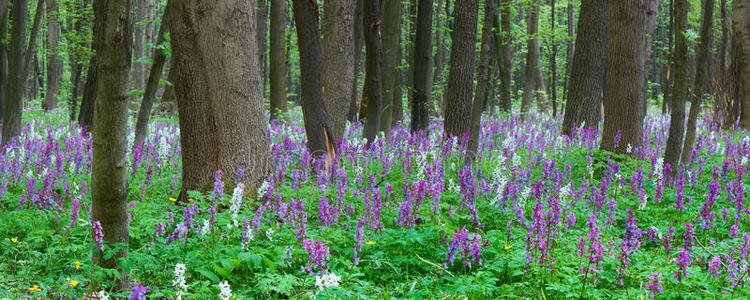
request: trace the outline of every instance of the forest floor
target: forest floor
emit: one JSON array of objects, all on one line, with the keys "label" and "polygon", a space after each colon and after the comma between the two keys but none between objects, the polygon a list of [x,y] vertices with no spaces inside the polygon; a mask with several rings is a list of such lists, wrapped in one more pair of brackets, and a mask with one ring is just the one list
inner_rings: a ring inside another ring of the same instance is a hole
[{"label": "forest floor", "polygon": [[[234,299],[259,298],[469,298],[542,299],[589,298],[639,299],[644,298],[749,298],[750,209],[744,199],[749,176],[750,140],[744,131],[716,129],[710,119],[701,119],[695,154],[674,183],[667,181],[662,160],[669,118],[651,113],[645,122],[645,147],[632,149],[640,159],[599,151],[599,131],[580,131],[571,139],[560,134],[560,118],[494,116],[483,120],[479,158],[473,169],[462,165],[463,149],[456,140],[443,143],[441,121],[431,121],[431,136],[411,135],[402,125],[394,129],[390,137],[376,140],[368,151],[359,126],[348,127],[338,163],[328,173],[312,162],[306,150],[302,123],[275,123],[270,126],[274,171],[258,192],[243,191],[236,172],[221,173],[214,192],[192,193],[188,204],[176,203],[181,169],[179,134],[175,119],[156,119],[144,147],[129,153],[130,256],[120,261],[132,281],[150,287],[148,297],[217,298],[227,283]],[[115,285],[105,279],[110,272],[91,264],[92,253],[97,250],[90,218],[90,183],[91,138],[59,116],[45,116],[41,111],[28,111],[20,140],[0,154],[0,298],[83,298]],[[302,120],[297,109],[288,120]],[[240,195],[261,195],[251,199]]]}]

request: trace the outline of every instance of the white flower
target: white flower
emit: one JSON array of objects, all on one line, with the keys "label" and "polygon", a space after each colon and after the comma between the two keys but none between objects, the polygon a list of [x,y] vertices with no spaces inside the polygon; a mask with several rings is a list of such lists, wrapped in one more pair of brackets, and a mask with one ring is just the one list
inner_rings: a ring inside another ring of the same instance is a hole
[{"label": "white flower", "polygon": [[104,290],[99,290],[101,291],[97,292],[97,298],[100,300],[109,300],[110,298]]},{"label": "white flower", "polygon": [[448,181],[448,188],[450,192],[455,193],[460,193],[461,189],[460,190],[460,186],[456,185],[452,178],[449,178]]},{"label": "white flower", "polygon": [[265,233],[266,237],[271,241],[273,241],[272,235],[276,232],[271,228],[270,228],[265,231]]},{"label": "white flower", "polygon": [[627,144],[626,152],[629,153],[633,152],[632,151],[632,146],[631,144]]},{"label": "white flower", "polygon": [[239,210],[240,210],[245,186],[244,183],[238,183],[233,192],[232,197],[231,203],[230,210],[232,214],[232,223],[234,227],[238,226],[238,221],[237,219]]},{"label": "white flower", "polygon": [[200,229],[200,235],[205,235],[209,232],[210,224],[209,220],[208,219],[204,219],[204,221],[203,225]]},{"label": "white flower", "polygon": [[560,201],[561,203],[565,203],[565,200],[569,198],[570,198],[571,195],[572,183],[570,183],[560,189]]},{"label": "white flower", "polygon": [[260,199],[265,195],[267,191],[270,186],[268,182],[266,181],[265,180],[259,188],[258,187],[257,193],[258,199]]},{"label": "white flower", "polygon": [[229,300],[232,295],[231,288],[227,281],[226,281],[219,283],[220,294],[219,296],[221,300]]},{"label": "white flower", "polygon": [[174,273],[175,275],[175,279],[172,284],[177,290],[176,295],[176,299],[181,300],[185,293],[187,289],[186,283],[184,275],[186,270],[186,266],[182,263],[178,263],[175,267]]},{"label": "white flower", "polygon": [[646,194],[645,193],[643,201],[640,204],[638,208],[638,210],[643,210],[645,207],[648,201],[648,195]]},{"label": "white flower", "polygon": [[653,172],[654,172],[654,178],[657,182],[661,182],[663,178],[663,166],[664,160],[663,162],[663,157],[659,157],[656,161]]},{"label": "white flower", "polygon": [[327,273],[329,274],[320,275],[316,276],[316,286],[318,290],[322,290],[329,287],[335,287],[339,286],[339,284],[341,277],[336,275],[333,273]]}]

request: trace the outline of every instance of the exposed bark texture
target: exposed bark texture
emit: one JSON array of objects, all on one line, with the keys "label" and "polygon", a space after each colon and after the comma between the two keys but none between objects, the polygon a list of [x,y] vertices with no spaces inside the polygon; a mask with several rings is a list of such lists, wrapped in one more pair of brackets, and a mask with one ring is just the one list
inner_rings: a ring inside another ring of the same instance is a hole
[{"label": "exposed bark texture", "polygon": [[649,70],[651,61],[650,59],[652,52],[652,43],[654,34],[657,15],[659,8],[659,0],[647,0],[645,31],[644,57],[645,61],[644,65],[645,69],[644,76],[643,96],[642,97],[643,101],[640,105],[642,115],[646,115],[647,109],[648,85]]},{"label": "exposed bark texture", "polygon": [[626,155],[629,146],[634,150],[628,155],[634,155],[641,145],[643,136],[643,116],[639,107],[642,95],[644,67],[643,50],[645,23],[645,0],[608,0],[610,8],[609,21],[609,42],[605,99],[609,99],[604,107],[605,111],[604,126],[600,149]]},{"label": "exposed bark texture", "polygon": [[[672,102],[671,118],[668,137],[664,157],[664,163],[670,165],[672,171],[678,171],[683,141],[684,131],[685,105],[687,100],[689,85],[688,45],[687,37],[683,34],[687,28],[687,23],[688,5],[687,0],[675,0],[675,24],[675,48],[674,52],[675,80],[673,91]],[[665,174],[668,178],[672,174]]]},{"label": "exposed bark texture", "polygon": [[[0,40],[0,123],[2,123],[4,116],[4,111],[7,93],[8,83],[8,39],[6,38]],[[7,38],[9,18],[8,0],[0,0],[0,36]]]},{"label": "exposed bark texture", "polygon": [[750,1],[746,0],[735,0],[733,8],[733,21],[734,35],[737,45],[735,52],[737,58],[739,82],[741,87],[739,100],[741,100],[742,110],[740,120],[740,124],[743,128],[750,129]]},{"label": "exposed bark texture", "polygon": [[[435,48],[435,53],[433,61],[434,63],[434,71],[432,75],[432,85],[436,85],[440,87],[444,87],[443,79],[442,75],[444,71],[446,63],[447,41],[443,34],[446,26],[449,5],[448,0],[438,0],[437,9],[434,14],[435,30],[434,34]],[[441,93],[437,95],[437,99],[438,103],[443,103],[445,96],[445,89],[443,89]]]},{"label": "exposed bark texture", "polygon": [[586,127],[598,127],[601,117],[601,103],[607,67],[606,59],[607,55],[608,16],[609,14],[608,3],[595,0],[582,0],[577,29],[575,52],[572,59],[571,76],[562,129],[563,134],[570,135],[574,126],[580,126],[585,123]]},{"label": "exposed bark texture", "polygon": [[147,32],[146,25],[142,23],[147,19],[147,0],[134,0],[137,5],[135,12],[136,12],[135,21],[139,25],[135,25],[134,42],[134,59],[136,62],[133,63],[132,70],[135,85],[134,88],[138,90],[143,90],[145,83],[145,71],[144,64],[137,61],[138,60],[145,56],[146,30]]},{"label": "exposed bark texture", "polygon": [[[128,115],[128,85],[131,62],[133,23],[130,0],[103,0],[94,2],[94,12],[95,16],[93,48],[102,58],[97,65],[100,74],[95,103],[94,125],[92,148],[92,219],[101,223],[104,242],[109,246],[116,243],[126,245],[118,254],[105,259],[101,251],[95,251],[93,262],[104,268],[118,268],[117,260],[127,255],[129,239],[128,201],[128,164],[126,155],[127,151]],[[128,287],[127,274],[121,268],[122,276],[120,283],[120,290]]]},{"label": "exposed bark texture", "polygon": [[97,85],[98,73],[96,65],[100,56],[95,53],[90,60],[86,81],[84,85],[83,93],[81,103],[78,119],[78,125],[89,130],[93,130],[93,127],[94,101],[97,89]]},{"label": "exposed bark texture", "polygon": [[262,97],[260,69],[255,42],[254,1],[238,0],[185,0],[187,1],[168,1],[168,24],[170,32],[173,57],[170,67],[170,78],[173,83],[178,106],[180,126],[183,169],[180,201],[184,201],[188,190],[206,190],[213,184],[215,172],[220,169],[226,174],[233,174],[240,167],[244,168],[246,175],[244,179],[250,191],[254,190],[269,174],[271,166],[270,140],[267,128]]},{"label": "exposed bark texture", "polygon": [[670,0],[668,10],[669,17],[668,34],[667,62],[666,73],[664,77],[664,81],[662,85],[665,87],[663,97],[662,110],[662,114],[663,114],[669,111],[671,105],[672,93],[672,84],[674,80],[674,74],[672,62],[673,51],[674,47],[673,36],[674,38],[674,9],[673,0]]},{"label": "exposed bark texture", "polygon": [[574,1],[569,1],[566,9],[567,17],[567,30],[568,38],[566,60],[566,72],[565,77],[563,81],[564,88],[563,93],[563,97],[562,101],[566,102],[568,98],[569,86],[569,82],[571,77],[572,71],[572,63],[575,50],[575,45],[574,41],[575,33],[575,8]]},{"label": "exposed bark texture", "polygon": [[286,90],[286,81],[285,83],[286,67],[285,37],[287,9],[286,5],[286,1],[271,0],[270,15],[270,32],[269,45],[270,49],[269,54],[270,66],[269,70],[270,88],[270,118],[273,119],[277,117],[279,112],[283,113],[287,111]]},{"label": "exposed bark texture", "polygon": [[265,97],[265,91],[267,80],[266,49],[267,29],[267,25],[269,17],[268,1],[274,1],[272,0],[257,0],[256,19],[255,17],[256,25],[256,38],[257,52],[259,59],[262,81],[261,86],[262,90],[261,91],[263,96]]},{"label": "exposed bark texture", "polygon": [[331,145],[335,145],[336,137],[332,134],[329,118],[323,98],[323,52],[322,43],[320,36],[318,21],[318,7],[313,0],[293,0],[294,15],[298,37],[298,44],[300,56],[302,108],[309,150],[313,155],[318,156],[330,151]]},{"label": "exposed bark texture", "polygon": [[429,99],[428,90],[430,64],[432,53],[432,24],[433,0],[418,0],[418,6],[415,43],[414,49],[414,62],[412,72],[414,79],[414,83],[413,100],[411,104],[411,132],[423,131],[425,135],[429,134],[428,129],[428,103]]},{"label": "exposed bark texture", "polygon": [[523,91],[521,107],[521,113],[523,117],[529,112],[532,102],[532,98],[536,98],[538,107],[541,113],[545,110],[546,101],[545,90],[545,84],[542,76],[541,63],[541,57],[538,34],[539,6],[540,4],[536,1],[532,1],[531,6],[528,10],[527,15],[527,33],[528,37],[527,44],[526,62],[524,70]]},{"label": "exposed bark texture", "polygon": [[713,44],[713,20],[714,0],[702,0],[702,20],[700,32],[700,41],[698,49],[698,53],[696,71],[693,86],[693,92],[691,95],[691,104],[687,124],[685,137],[681,157],[682,164],[688,164],[691,156],[695,139],[698,114],[700,113],[702,101],[709,76],[707,72]]},{"label": "exposed bark texture", "polygon": [[477,73],[477,82],[475,95],[472,106],[470,121],[470,133],[467,150],[464,159],[464,166],[469,166],[473,165],[478,149],[481,120],[484,105],[487,100],[489,88],[490,74],[490,60],[492,55],[493,41],[493,16],[496,9],[494,0],[485,1],[484,16],[482,31],[481,50]]},{"label": "exposed bark texture", "polygon": [[472,95],[474,86],[473,82],[476,63],[475,55],[478,11],[478,0],[463,0],[455,3],[455,26],[452,36],[452,45],[450,53],[450,66],[447,90],[445,118],[444,126],[446,135],[459,137],[468,132],[470,127]]},{"label": "exposed bark texture", "polygon": [[501,108],[504,112],[511,112],[512,108],[511,103],[511,75],[512,47],[511,43],[512,39],[511,22],[511,10],[512,0],[500,0],[500,25],[501,39],[500,47],[498,47],[499,55],[500,90]]},{"label": "exposed bark texture", "polygon": [[394,103],[401,99],[395,99],[395,90],[400,88],[400,83],[396,81],[397,73],[399,72],[398,67],[400,64],[400,31],[401,9],[400,0],[384,0],[383,4],[382,41],[383,49],[382,74],[382,112],[380,118],[380,130],[384,132],[386,136],[390,136],[392,124],[393,109]]},{"label": "exposed bark texture", "polygon": [[358,22],[362,20],[353,20],[355,7],[353,0],[326,0],[324,4],[324,36],[323,45],[324,49],[323,82],[325,103],[330,119],[332,134],[338,139],[343,138],[346,126],[348,112],[352,95],[355,76],[353,32],[353,22]]},{"label": "exposed bark texture", "polygon": [[57,108],[58,97],[59,77],[59,63],[57,55],[57,48],[59,39],[58,16],[58,10],[55,0],[46,0],[47,22],[47,53],[46,57],[47,61],[47,87],[43,105],[43,109],[47,111]]},{"label": "exposed bark texture", "polygon": [[361,21],[363,17],[363,8],[365,4],[365,0],[352,0],[356,1],[355,10],[353,21],[353,32],[354,56],[354,78],[351,89],[351,99],[347,119],[353,122],[357,120],[357,103],[359,99],[358,86],[359,77],[361,69],[363,39],[363,29]]},{"label": "exposed bark texture", "polygon": [[[145,88],[141,104],[139,110],[135,127],[134,143],[133,147],[136,148],[141,146],[147,134],[149,121],[156,93],[167,56],[166,50],[157,48],[156,47],[153,58],[153,63],[150,69],[150,73]],[[164,17],[163,15],[156,45],[159,46],[165,43],[164,35],[168,33],[168,29],[166,19],[166,11]]]},{"label": "exposed bark texture", "polygon": [[8,84],[6,88],[6,98],[4,110],[4,116],[2,132],[2,145],[7,144],[12,138],[17,136],[20,132],[22,124],[23,100],[23,94],[25,85],[24,66],[24,61],[25,53],[24,49],[26,29],[26,18],[28,14],[28,0],[12,0],[12,22],[10,41],[8,52]]},{"label": "exposed bark texture", "polygon": [[381,66],[382,54],[382,49],[380,41],[380,27],[381,21],[380,0],[366,0],[363,14],[363,24],[366,52],[366,72],[364,93],[366,94],[366,120],[364,126],[364,136],[370,144],[374,140],[380,129],[380,119],[382,106],[381,102],[382,98]]}]

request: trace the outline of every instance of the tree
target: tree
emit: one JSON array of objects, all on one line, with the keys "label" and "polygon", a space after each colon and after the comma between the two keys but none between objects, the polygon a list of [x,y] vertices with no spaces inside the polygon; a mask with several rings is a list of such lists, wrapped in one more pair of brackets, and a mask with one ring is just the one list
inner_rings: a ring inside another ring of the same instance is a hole
[{"label": "tree", "polygon": [[[117,254],[109,257],[103,255],[103,251],[95,251],[93,262],[104,268],[116,268],[118,259],[127,255],[129,239],[128,196],[128,165],[127,161],[128,109],[128,86],[131,63],[133,36],[133,23],[130,0],[103,0],[94,2],[94,36],[93,49],[102,57],[97,65],[99,76],[95,105],[94,126],[92,148],[92,198],[91,219],[101,224],[103,240],[108,247],[117,243],[125,245]],[[128,288],[127,274],[121,269],[120,289]]]},{"label": "tree", "polygon": [[366,0],[363,13],[363,24],[366,53],[366,61],[365,66],[366,72],[365,77],[366,111],[366,120],[364,126],[364,136],[369,143],[374,141],[380,129],[381,102],[382,98],[381,91],[382,91],[381,70],[382,50],[380,40],[380,27],[381,21],[380,0]]},{"label": "tree", "polygon": [[58,100],[59,72],[57,50],[59,37],[58,18],[58,10],[55,0],[46,0],[47,22],[47,76],[47,88],[43,105],[44,110],[51,110],[56,108]]},{"label": "tree", "polygon": [[148,0],[136,0],[137,5],[136,12],[137,13],[136,18],[137,25],[135,25],[134,58],[136,61],[133,66],[133,76],[135,80],[135,84],[134,88],[137,90],[143,90],[145,85],[145,65],[139,60],[145,56],[146,34],[147,29],[145,24],[148,19],[147,4]]},{"label": "tree", "polygon": [[327,153],[331,156],[334,151],[336,138],[331,131],[332,128],[323,98],[322,81],[323,62],[322,53],[322,43],[320,37],[318,22],[318,7],[314,0],[293,0],[293,8],[298,38],[298,43],[300,58],[302,109],[309,150],[315,157]]},{"label": "tree", "polygon": [[354,79],[351,84],[351,96],[350,105],[348,111],[347,119],[351,121],[357,121],[357,103],[359,98],[358,87],[359,76],[361,68],[363,40],[363,22],[359,22],[363,17],[363,11],[365,3],[365,0],[352,0],[356,2],[353,23],[353,34],[352,34],[354,49]]},{"label": "tree", "polygon": [[607,62],[607,50],[608,20],[609,10],[607,1],[583,0],[581,3],[580,14],[577,28],[575,53],[572,58],[571,76],[562,129],[563,134],[570,135],[573,126],[584,126],[597,128],[601,118],[601,103],[605,81]]},{"label": "tree", "polygon": [[7,144],[11,139],[19,134],[22,126],[23,100],[23,94],[25,87],[26,78],[23,71],[25,58],[24,49],[26,29],[26,19],[28,12],[28,0],[12,0],[12,21],[10,41],[8,52],[8,80],[9,84],[6,87],[6,98],[4,110],[4,119],[2,133],[2,145]]},{"label": "tree", "polygon": [[471,115],[471,102],[474,85],[473,81],[476,62],[475,57],[478,10],[478,0],[464,0],[455,3],[455,25],[452,36],[452,45],[450,53],[450,68],[448,81],[444,127],[446,134],[461,138],[469,130]]},{"label": "tree", "polygon": [[[0,39],[0,123],[2,123],[4,116],[4,109],[6,100],[8,83],[8,43],[7,38]],[[0,0],[0,36],[7,37],[9,18],[8,0]]]},{"label": "tree", "polygon": [[740,93],[741,97],[742,111],[740,121],[740,125],[746,129],[750,129],[750,1],[746,0],[735,0],[733,8],[733,21],[734,35],[737,45],[735,52],[737,58],[741,89]]},{"label": "tree", "polygon": [[262,95],[265,95],[266,80],[268,72],[266,66],[266,50],[267,26],[269,19],[268,0],[257,0],[256,17],[255,19],[256,23],[256,36],[257,54],[259,58],[262,81],[261,88],[262,86]]},{"label": "tree", "polygon": [[[669,131],[664,158],[664,163],[671,165],[673,171],[677,171],[679,167],[679,162],[682,148],[684,132],[685,104],[688,93],[689,83],[688,46],[688,40],[684,33],[687,28],[688,5],[687,0],[675,0],[675,16],[674,20],[675,32],[675,45],[674,54],[675,78],[673,90],[671,116]],[[665,174],[668,178],[672,174]]]},{"label": "tree", "polygon": [[536,96],[538,108],[543,111],[545,99],[544,95],[545,85],[542,77],[540,48],[538,34],[539,3],[532,1],[527,13],[527,45],[526,62],[523,75],[523,91],[521,107],[521,114],[526,115],[529,111],[531,104],[531,100]]},{"label": "tree", "polygon": [[390,136],[392,125],[393,107],[396,102],[402,99],[396,97],[396,90],[400,88],[400,82],[396,82],[397,74],[401,71],[397,68],[400,64],[400,34],[401,7],[400,0],[384,0],[383,5],[383,19],[381,32],[383,51],[382,74],[382,111],[380,119],[380,130],[384,132],[386,136]]},{"label": "tree", "polygon": [[411,132],[422,131],[428,135],[428,109],[427,105],[429,100],[428,90],[430,62],[432,54],[432,24],[433,0],[418,0],[418,5],[414,57],[414,62],[412,70],[412,75],[414,79],[413,99],[411,105]]},{"label": "tree", "polygon": [[170,72],[178,105],[183,168],[180,201],[186,201],[186,190],[206,190],[213,184],[215,172],[220,169],[226,174],[233,174],[239,167],[245,170],[244,181],[250,190],[254,190],[269,175],[271,164],[270,143],[262,97],[260,69],[255,42],[254,1],[232,0],[189,0],[185,1],[167,1],[167,20],[171,38],[172,60]]},{"label": "tree", "polygon": [[634,155],[640,147],[643,136],[643,120],[645,116],[641,115],[640,104],[642,95],[644,67],[643,45],[644,41],[643,31],[645,30],[645,0],[608,0],[610,9],[608,30],[609,34],[606,90],[604,99],[608,99],[604,108],[604,123],[600,149],[622,154]]},{"label": "tree", "polygon": [[685,164],[689,163],[695,140],[697,119],[700,111],[706,85],[708,80],[707,71],[713,45],[713,20],[714,0],[702,0],[702,20],[700,32],[700,40],[696,65],[696,71],[693,86],[693,91],[691,94],[691,104],[689,112],[685,137],[681,157],[681,161]]},{"label": "tree", "polygon": [[97,64],[99,55],[95,53],[91,58],[89,64],[86,81],[84,85],[83,93],[78,118],[78,125],[88,130],[93,130],[93,111],[95,95],[96,95],[98,73],[97,70]]},{"label": "tree", "polygon": [[500,0],[500,24],[498,30],[500,32],[500,44],[497,50],[498,52],[498,61],[500,77],[500,87],[501,109],[506,112],[511,112],[511,77],[512,48],[511,43],[512,39],[511,22],[511,10],[512,0]]},{"label": "tree", "polygon": [[324,17],[323,21],[324,31],[323,47],[324,51],[323,78],[324,96],[326,108],[329,113],[333,136],[340,138],[344,136],[350,103],[355,69],[354,60],[353,23],[362,20],[354,20],[354,2],[350,0],[326,0],[324,4]]},{"label": "tree", "polygon": [[472,166],[478,149],[481,118],[484,105],[487,101],[490,77],[490,59],[492,55],[493,39],[493,34],[492,30],[493,26],[493,16],[496,9],[495,6],[496,1],[485,1],[484,18],[482,29],[481,51],[477,74],[477,82],[474,100],[473,99],[470,121],[470,133],[467,150],[464,159],[464,166]]},{"label": "tree", "polygon": [[155,96],[156,91],[159,85],[163,69],[168,53],[165,42],[164,35],[168,33],[168,29],[166,19],[166,9],[160,27],[156,44],[157,46],[156,51],[154,51],[153,64],[150,69],[148,80],[147,80],[135,127],[134,148],[141,147],[148,131],[148,125]]},{"label": "tree", "polygon": [[648,0],[646,10],[645,37],[644,52],[645,66],[643,92],[644,95],[642,96],[643,102],[640,104],[642,112],[645,116],[647,109],[648,83],[650,60],[652,49],[652,45],[657,15],[659,8],[659,0]]},{"label": "tree", "polygon": [[270,15],[270,22],[269,45],[270,49],[269,54],[270,66],[269,70],[270,92],[270,118],[274,120],[280,111],[282,113],[287,111],[285,78],[286,70],[285,35],[287,10],[286,1],[281,1],[271,0]]}]

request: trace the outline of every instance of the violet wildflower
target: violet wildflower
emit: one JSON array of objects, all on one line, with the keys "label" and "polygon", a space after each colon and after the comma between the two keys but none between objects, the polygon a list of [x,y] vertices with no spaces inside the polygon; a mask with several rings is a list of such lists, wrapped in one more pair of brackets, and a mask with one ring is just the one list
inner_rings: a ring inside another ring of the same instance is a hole
[{"label": "violet wildflower", "polygon": [[[312,275],[313,273],[323,274],[327,273],[327,262],[329,258],[329,247],[325,244],[319,241],[317,241],[308,238],[302,241],[302,246],[308,253],[308,261],[307,265],[302,267],[302,269],[308,271],[308,273]],[[314,269],[317,269],[317,272],[314,272]]]},{"label": "violet wildflower", "polygon": [[149,286],[144,286],[137,282],[136,282],[132,288],[128,299],[131,300],[145,300],[146,298],[146,293],[151,290]]},{"label": "violet wildflower", "polygon": [[224,184],[221,178],[221,174],[222,174],[221,170],[217,170],[215,173],[214,186],[214,190],[212,196],[213,200],[219,200],[223,197],[224,185]]},{"label": "violet wildflower", "polygon": [[73,228],[77,221],[79,217],[79,213],[81,205],[80,200],[79,202],[78,197],[74,197],[71,201],[71,210],[70,217],[69,228]]},{"label": "violet wildflower", "polygon": [[103,243],[103,238],[102,227],[100,221],[96,220],[92,222],[92,226],[93,242],[95,243],[95,247],[99,248],[102,252],[104,250]]},{"label": "violet wildflower", "polygon": [[339,214],[339,210],[335,206],[330,204],[327,198],[323,197],[319,199],[318,214],[318,220],[322,225],[327,227],[338,222]]},{"label": "violet wildflower", "polygon": [[712,212],[714,204],[718,197],[719,193],[720,183],[716,180],[709,184],[709,192],[707,196],[706,201],[701,205],[700,209],[701,228],[705,231],[710,229],[714,226],[713,222],[716,214]]},{"label": "violet wildflower", "polygon": [[675,262],[678,268],[677,274],[672,275],[680,282],[684,277],[688,275],[687,268],[692,265],[692,261],[690,257],[690,251],[685,249],[680,249],[678,256]]},{"label": "violet wildflower", "polygon": [[690,251],[693,245],[693,241],[695,233],[695,230],[692,224],[693,223],[684,223],[685,229],[685,231],[683,235],[684,238],[683,247]]},{"label": "violet wildflower", "polygon": [[650,278],[649,282],[647,286],[647,290],[649,290],[652,298],[655,297],[655,293],[662,293],[663,289],[661,285],[662,276],[660,272],[650,274]]},{"label": "violet wildflower", "polygon": [[480,266],[482,265],[482,261],[481,256],[483,248],[487,246],[487,242],[482,240],[480,235],[477,232],[470,236],[467,229],[464,226],[460,231],[455,232],[446,252],[446,261],[444,264],[446,267],[453,264],[457,255],[462,261],[463,265],[471,268],[472,262]]},{"label": "violet wildflower", "polygon": [[675,203],[674,206],[678,211],[683,212],[684,212],[685,209],[684,204],[684,180],[685,179],[681,178],[677,180],[676,187]]},{"label": "violet wildflower", "polygon": [[358,255],[362,250],[362,245],[364,238],[364,226],[366,222],[366,218],[360,218],[359,221],[356,226],[355,231],[354,238],[355,242],[353,250],[354,256],[354,265],[358,265],[360,259]]},{"label": "violet wildflower", "polygon": [[713,256],[713,257],[709,263],[709,267],[708,272],[714,279],[718,278],[721,273],[721,268],[720,270],[721,264],[721,257],[717,256]]},{"label": "violet wildflower", "polygon": [[243,216],[242,236],[242,242],[243,248],[245,248],[246,249],[249,242],[253,240],[254,236],[253,231],[250,227],[246,216]]},{"label": "violet wildflower", "polygon": [[585,256],[588,261],[587,266],[579,268],[585,280],[589,273],[593,273],[594,277],[594,283],[598,282],[598,276],[597,274],[600,269],[599,264],[603,258],[604,247],[601,243],[601,236],[600,238],[601,231],[595,214],[591,214],[587,223],[590,230],[588,236],[588,246],[586,246],[587,239],[583,237],[579,237],[578,247],[579,251],[578,253],[581,257]]}]

